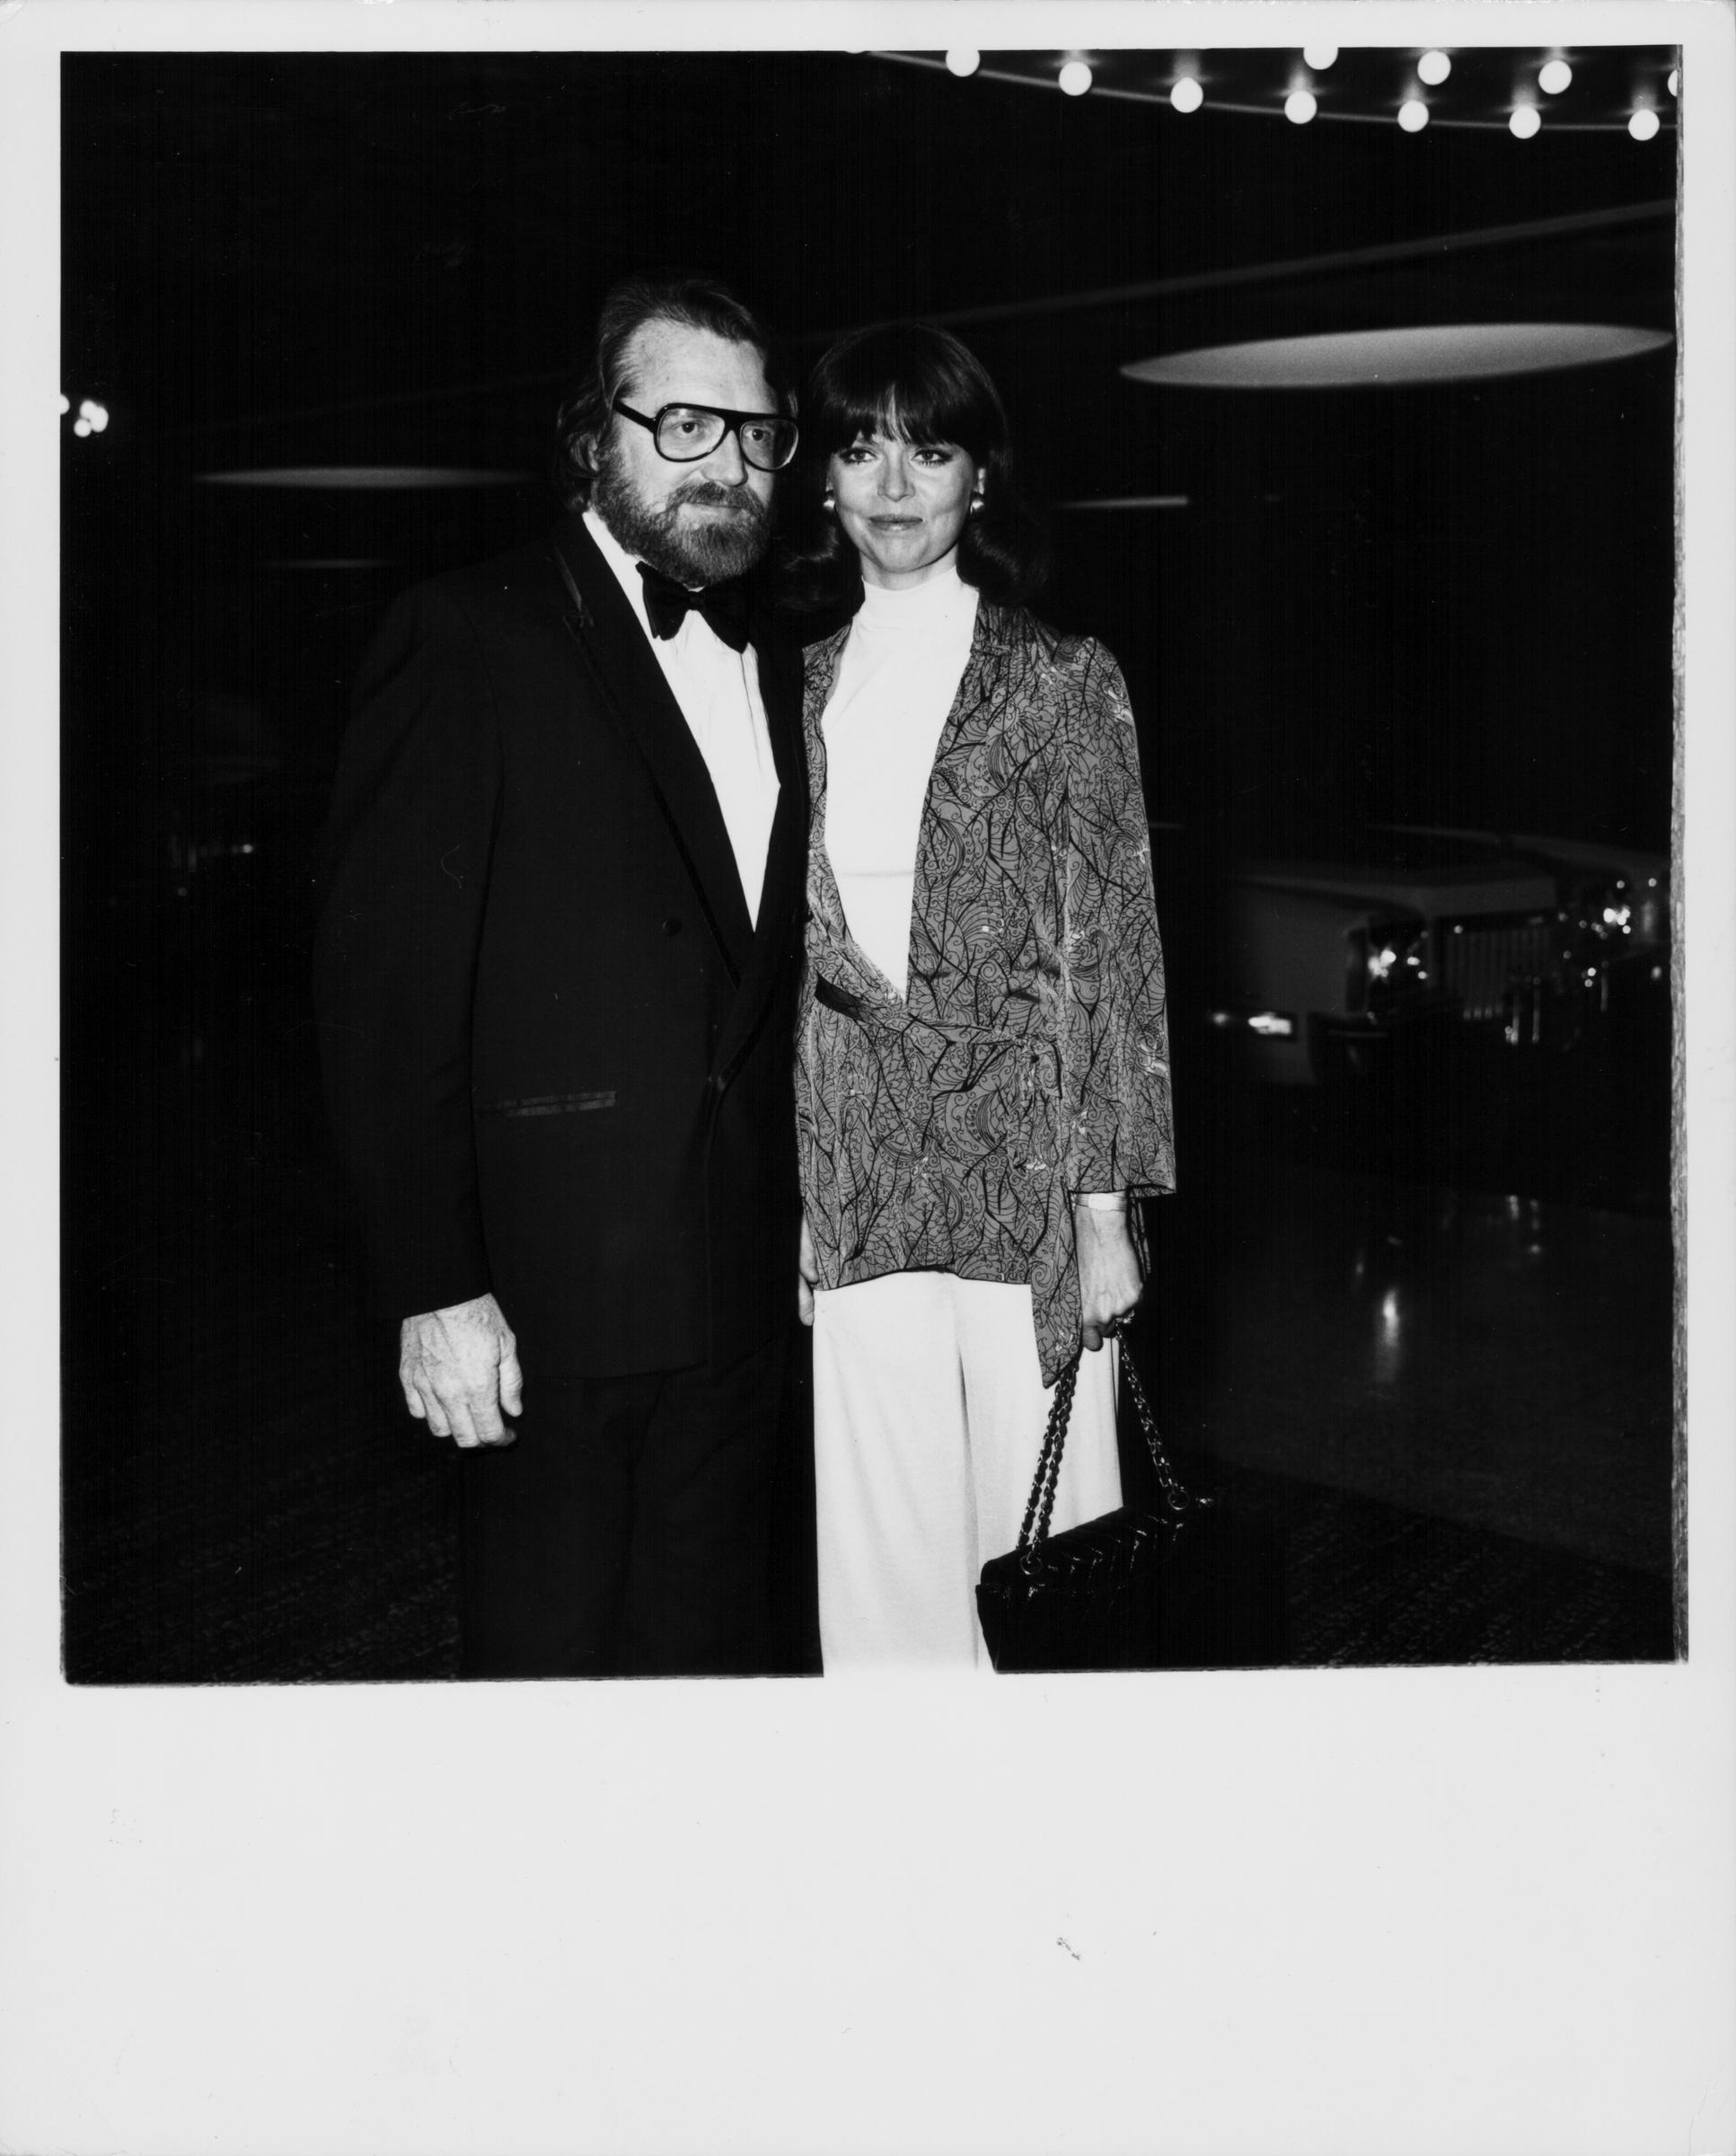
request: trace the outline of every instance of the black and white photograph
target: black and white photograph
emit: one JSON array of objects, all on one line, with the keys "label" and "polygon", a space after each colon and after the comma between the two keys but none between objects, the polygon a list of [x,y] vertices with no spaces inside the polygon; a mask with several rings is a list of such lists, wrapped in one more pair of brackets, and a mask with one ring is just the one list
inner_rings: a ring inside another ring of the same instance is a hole
[{"label": "black and white photograph", "polygon": [[[1074,1366],[1049,1534],[1117,1511],[1164,1520],[1145,1570],[1188,1573],[1096,1655],[1309,1664],[1663,1659],[1675,1654],[1670,1135],[1677,51],[1663,46],[1551,49],[628,55],[78,55],[64,62],[66,1659],[75,1683],[734,1674],[986,1662],[975,1585],[1017,1543],[1059,1373]],[[740,594],[742,651],[702,614],[662,637],[638,563]],[[1159,1480],[1113,1363],[1135,1365],[1192,1519]]]},{"label": "black and white photograph", "polygon": [[[57,888],[28,894],[48,1020],[25,1056],[51,1120],[13,1119],[56,1230],[24,1262],[47,1301],[43,1684],[129,1783],[177,1727],[201,1813],[234,1773],[313,1807],[304,1913],[250,1924],[225,2015],[280,2011],[312,2047],[306,2090],[190,2095],[181,2028],[56,2096],[36,2071],[6,2144],[91,2149],[1714,2150],[1736,2116],[1707,2046],[1735,1941],[1705,1931],[1693,2014],[1644,1974],[1731,1882],[1728,1854],[1661,1885],[1635,1828],[1607,1898],[1634,2057],[1520,1998],[1603,1836],[1567,1791],[1691,1754],[1685,1704],[1730,1659],[1715,1394],[1729,1155],[1696,1135],[1705,1054],[1688,963],[1730,937],[1690,872],[1730,828],[1695,779],[1729,634],[1686,599],[1696,514],[1727,545],[1729,433],[1692,434],[1730,309],[1688,184],[1693,128],[1730,135],[1730,16],[1701,6],[1116,10],[1080,45],[1056,9],[749,10],[733,39],[684,10],[405,4],[321,9],[67,9],[40,156],[48,318],[28,325],[52,510],[34,537],[48,783]],[[477,2083],[462,2088],[461,2017],[368,2000],[348,2041],[302,1994],[387,1931],[400,1971],[424,1960],[383,1903],[328,1938],[326,1851],[421,1816],[423,1746],[448,1761],[458,1948],[392,1858],[370,1883],[489,1994]],[[1347,2028],[1305,2064],[1278,2038],[1326,1908],[1363,2015],[1381,1993],[1368,1957],[1450,1937],[1474,2063],[1438,2118],[1376,2100],[1428,2046],[1422,2002],[1365,2088]],[[1449,1882],[1467,1868],[1523,1943],[1507,1971],[1460,1936]],[[1244,2046],[1311,2090],[1300,2116],[1270,2088],[1213,2117],[1212,2082]],[[1618,1699],[1674,1733],[1608,1770],[1598,1718]],[[949,1913],[940,1958],[912,1978],[892,1928],[938,1895]],[[718,2100],[643,2080],[697,2022]],[[1171,2051],[1253,1956],[1271,1965],[1187,2065]],[[764,2025],[729,1990],[729,1932],[781,2003]],[[866,2046],[794,1970],[806,1958],[860,2004]],[[620,1977],[579,1941],[596,1866]],[[568,2053],[537,2029],[571,1989],[595,2020]],[[1044,1966],[1025,1979],[1017,1906],[1036,1885]],[[1019,2081],[1050,2028],[1071,2063],[1033,2099]],[[111,1852],[150,1831],[89,1791]],[[593,1770],[568,1843],[560,1762]],[[349,1771],[402,1732],[396,1784]],[[1665,2087],[1703,2109],[1664,2137]],[[1210,1975],[1164,1953],[1182,1923]]]}]

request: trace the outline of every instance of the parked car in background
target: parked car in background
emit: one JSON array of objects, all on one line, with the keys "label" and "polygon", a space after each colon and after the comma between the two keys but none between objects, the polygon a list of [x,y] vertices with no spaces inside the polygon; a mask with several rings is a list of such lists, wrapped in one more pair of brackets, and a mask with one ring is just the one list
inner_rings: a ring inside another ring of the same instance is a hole
[{"label": "parked car in background", "polygon": [[1567,1047],[1650,999],[1662,1009],[1668,984],[1669,902],[1667,862],[1661,856],[1574,841],[1487,831],[1395,826],[1375,827],[1356,858],[1327,862],[1244,860],[1232,866],[1221,972],[1207,1012],[1210,1024],[1236,1038],[1247,1074],[1277,1085],[1303,1086],[1370,1074],[1397,1039],[1472,1039],[1524,1053]]}]

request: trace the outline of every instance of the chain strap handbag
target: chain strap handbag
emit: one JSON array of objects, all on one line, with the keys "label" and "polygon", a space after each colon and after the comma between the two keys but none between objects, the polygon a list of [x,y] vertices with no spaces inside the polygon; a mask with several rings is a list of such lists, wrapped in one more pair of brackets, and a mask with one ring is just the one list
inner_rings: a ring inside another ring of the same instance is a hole
[{"label": "chain strap handbag", "polygon": [[1136,1368],[1124,1344],[1121,1369],[1156,1474],[1163,1507],[1155,1513],[1123,1507],[1051,1537],[1049,1529],[1079,1368],[1077,1355],[1058,1377],[1029,1501],[1015,1549],[984,1565],[977,1590],[979,1616],[994,1667],[1001,1673],[1267,1665],[1282,1660],[1282,1566],[1231,1530],[1215,1498],[1195,1495],[1182,1485],[1168,1456]]}]

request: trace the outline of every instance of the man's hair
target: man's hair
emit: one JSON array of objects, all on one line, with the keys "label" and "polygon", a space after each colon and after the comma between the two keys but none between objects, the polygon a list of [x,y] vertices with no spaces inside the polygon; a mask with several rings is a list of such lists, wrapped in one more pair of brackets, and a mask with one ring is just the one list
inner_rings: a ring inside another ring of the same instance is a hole
[{"label": "man's hair", "polygon": [[597,474],[596,455],[611,422],[612,399],[632,387],[628,364],[629,348],[639,331],[655,322],[706,331],[755,349],[780,411],[793,414],[796,402],[773,337],[757,316],[719,281],[708,276],[678,270],[639,272],[619,280],[605,296],[597,318],[589,375],[560,405],[556,420],[551,479],[563,508],[580,510],[589,503]]}]

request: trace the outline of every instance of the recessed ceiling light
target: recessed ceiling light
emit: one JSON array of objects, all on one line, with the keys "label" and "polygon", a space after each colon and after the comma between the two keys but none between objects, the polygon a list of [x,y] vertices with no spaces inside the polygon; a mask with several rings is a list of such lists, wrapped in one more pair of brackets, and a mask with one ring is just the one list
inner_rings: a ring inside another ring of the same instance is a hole
[{"label": "recessed ceiling light", "polygon": [[505,486],[521,483],[530,476],[521,472],[477,469],[392,465],[323,465],[209,473],[198,475],[205,483],[231,486],[316,490],[413,490]]},{"label": "recessed ceiling light", "polygon": [[1059,505],[1064,510],[1129,511],[1153,508],[1176,508],[1188,507],[1191,499],[1187,494],[1153,494],[1085,499],[1063,502]]},{"label": "recessed ceiling light", "polygon": [[1669,332],[1617,325],[1522,323],[1437,325],[1266,340],[1185,351],[1125,364],[1119,371],[1129,379],[1161,386],[1226,389],[1312,389],[1392,387],[1529,374],[1626,358],[1666,348],[1673,341]]}]

